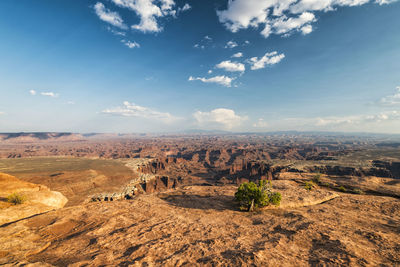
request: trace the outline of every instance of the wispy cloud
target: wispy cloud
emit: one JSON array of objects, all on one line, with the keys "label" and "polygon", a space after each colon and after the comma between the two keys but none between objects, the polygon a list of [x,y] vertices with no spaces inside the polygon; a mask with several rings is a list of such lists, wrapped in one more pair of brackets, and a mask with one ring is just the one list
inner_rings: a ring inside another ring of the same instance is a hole
[{"label": "wispy cloud", "polygon": [[127,47],[131,49],[136,48],[140,48],[140,44],[137,44],[139,43],[132,41],[134,42],[127,40],[124,39],[120,41],[127,46]]},{"label": "wispy cloud", "polygon": [[218,108],[208,112],[196,111],[193,115],[199,127],[205,127],[211,129],[213,128],[230,130],[238,127],[248,118],[245,116],[241,116],[235,113],[235,111],[231,109],[222,108]]},{"label": "wispy cloud", "polygon": [[387,96],[382,98],[381,99],[379,102],[381,105],[389,106],[400,105],[400,86],[396,88],[397,92],[392,95]]},{"label": "wispy cloud", "polygon": [[187,11],[191,9],[192,7],[187,3],[185,3],[185,5],[181,8],[177,10],[181,11]]},{"label": "wispy cloud", "polygon": [[253,125],[254,128],[265,128],[269,126],[269,125],[263,118],[259,118]]},{"label": "wispy cloud", "polygon": [[60,95],[59,94],[52,92],[42,92],[40,93],[42,96],[46,96],[56,98]]},{"label": "wispy cloud", "polygon": [[273,52],[266,53],[263,57],[259,58],[255,57],[250,58],[250,60],[248,61],[251,65],[251,70],[256,70],[265,68],[268,65],[273,65],[279,63],[283,58],[284,60],[285,56],[283,53],[279,54],[278,53],[277,51],[273,51]]},{"label": "wispy cloud", "polygon": [[205,36],[201,39],[199,43],[197,43],[193,46],[194,48],[205,49],[205,48],[210,46],[211,45],[213,40],[210,36],[207,35]]},{"label": "wispy cloud", "polygon": [[228,41],[225,46],[225,48],[231,48],[231,49],[236,47],[239,45],[234,41]]},{"label": "wispy cloud", "polygon": [[167,112],[160,112],[147,107],[140,106],[133,103],[129,103],[128,101],[125,101],[121,107],[117,107],[103,110],[102,113],[107,114],[118,116],[131,117],[137,117],[142,118],[153,119],[161,121],[165,123],[171,123],[181,118],[179,118],[174,116]]},{"label": "wispy cloud", "polygon": [[127,27],[124,23],[122,18],[121,17],[117,12],[113,12],[106,8],[103,3],[97,2],[94,7],[96,13],[99,18],[104,21],[116,27],[123,29],[127,29]]},{"label": "wispy cloud", "polygon": [[[51,97],[55,98],[59,96],[59,94],[57,93],[51,92],[52,91],[48,92],[39,92],[40,95],[44,96]],[[35,90],[29,90],[29,94],[33,96],[37,95],[39,93]]]},{"label": "wispy cloud", "polygon": [[220,75],[220,76],[211,77],[211,78],[198,77],[194,77],[190,76],[188,80],[190,81],[194,81],[198,80],[204,83],[214,83],[227,87],[231,87],[232,83],[232,81],[236,78],[232,78],[224,75]]}]

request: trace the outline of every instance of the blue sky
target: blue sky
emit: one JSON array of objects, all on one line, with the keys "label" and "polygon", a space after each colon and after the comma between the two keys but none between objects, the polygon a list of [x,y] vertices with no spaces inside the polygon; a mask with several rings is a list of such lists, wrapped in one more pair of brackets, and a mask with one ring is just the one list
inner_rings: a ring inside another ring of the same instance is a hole
[{"label": "blue sky", "polygon": [[299,130],[400,133],[400,1],[380,0],[234,0],[230,2],[226,0],[100,0],[96,1],[80,0],[1,0],[0,5],[0,131],[147,132],[174,132],[193,129],[240,131],[260,131]]}]

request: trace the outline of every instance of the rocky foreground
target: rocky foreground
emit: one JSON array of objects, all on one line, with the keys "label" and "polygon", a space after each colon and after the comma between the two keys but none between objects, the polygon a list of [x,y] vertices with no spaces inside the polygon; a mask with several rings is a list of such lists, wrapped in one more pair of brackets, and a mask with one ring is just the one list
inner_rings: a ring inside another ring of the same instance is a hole
[{"label": "rocky foreground", "polygon": [[274,188],[282,193],[283,198],[280,208],[269,208],[253,213],[239,212],[233,201],[233,195],[236,189],[234,185],[212,186],[187,186],[159,193],[140,195],[131,200],[89,203],[61,209],[9,224],[0,227],[0,264],[16,265],[22,263],[34,263],[38,266],[100,266],[104,265],[125,266],[263,266],[271,265],[284,266],[330,265],[370,266],[372,265],[395,266],[400,264],[400,199],[383,196],[349,194],[329,191],[323,188],[317,188],[311,191],[304,190],[303,186],[293,181],[273,181]]}]

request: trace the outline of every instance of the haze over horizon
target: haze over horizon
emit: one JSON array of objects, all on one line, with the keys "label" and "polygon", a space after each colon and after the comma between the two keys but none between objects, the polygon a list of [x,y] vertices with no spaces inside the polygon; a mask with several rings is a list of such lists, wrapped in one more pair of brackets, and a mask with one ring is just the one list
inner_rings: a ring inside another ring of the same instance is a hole
[{"label": "haze over horizon", "polygon": [[0,132],[30,131],[53,132],[177,132],[193,129],[230,131],[235,132],[314,131],[400,133],[400,1],[386,0],[272,0],[195,1],[189,0],[108,0],[56,1],[2,0],[0,4],[0,93]]}]

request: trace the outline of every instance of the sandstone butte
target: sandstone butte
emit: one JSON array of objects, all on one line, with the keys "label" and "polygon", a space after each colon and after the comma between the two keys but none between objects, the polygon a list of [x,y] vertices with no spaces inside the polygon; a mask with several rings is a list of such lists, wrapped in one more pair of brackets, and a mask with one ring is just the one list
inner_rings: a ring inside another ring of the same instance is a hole
[{"label": "sandstone butte", "polygon": [[[0,174],[0,225],[2,225],[13,222],[53,210],[62,208],[67,203],[68,199],[59,192],[51,191],[48,187],[19,180],[19,179],[13,176],[1,173]],[[7,202],[7,197],[15,192],[25,198],[24,204],[14,205]]]}]

